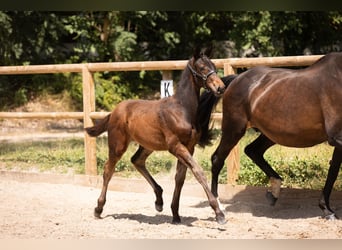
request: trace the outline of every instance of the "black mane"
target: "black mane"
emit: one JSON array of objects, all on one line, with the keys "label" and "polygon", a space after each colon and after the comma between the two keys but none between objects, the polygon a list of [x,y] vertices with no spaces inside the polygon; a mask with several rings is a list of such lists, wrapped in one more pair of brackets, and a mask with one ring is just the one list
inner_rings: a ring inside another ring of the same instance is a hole
[{"label": "black mane", "polygon": [[[201,136],[198,143],[200,147],[204,147],[208,145],[211,145],[211,143],[214,138],[214,134],[212,130],[213,129],[209,129],[209,125],[212,111],[216,106],[218,102],[221,98],[221,96],[218,97],[214,95],[211,91],[206,91],[202,93],[200,97],[199,104],[197,112],[197,125],[201,132]],[[221,78],[221,79],[227,88],[232,81],[238,76],[236,75],[229,75],[227,76]]]}]

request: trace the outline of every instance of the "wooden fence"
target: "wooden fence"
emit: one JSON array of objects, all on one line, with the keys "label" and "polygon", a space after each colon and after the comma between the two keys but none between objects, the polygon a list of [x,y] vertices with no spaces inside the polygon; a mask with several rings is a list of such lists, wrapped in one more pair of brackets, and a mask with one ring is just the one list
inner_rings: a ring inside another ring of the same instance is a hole
[{"label": "wooden fence", "polygon": [[[0,119],[67,119],[83,119],[84,123],[84,127],[93,126],[93,119],[98,119],[103,117],[109,113],[105,112],[95,112],[95,88],[93,76],[93,72],[106,71],[128,71],[157,70],[163,72],[163,78],[167,78],[172,70],[183,70],[186,66],[188,60],[178,60],[176,61],[159,61],[137,62],[92,63],[76,64],[46,65],[8,66],[0,66],[0,75],[34,74],[63,73],[73,72],[82,74],[83,90],[83,112],[0,112]],[[313,56],[300,56],[280,57],[246,58],[214,59],[212,60],[218,68],[224,69],[224,75],[234,74],[238,68],[248,68],[260,65],[271,66],[307,66],[319,59],[321,55]],[[97,175],[96,148],[96,138],[89,137],[85,132],[84,142],[85,148],[85,173],[88,175]],[[228,157],[227,182],[231,184],[235,183],[239,169],[240,162],[238,149],[236,146]],[[213,114],[214,119],[220,119],[222,114]]]}]

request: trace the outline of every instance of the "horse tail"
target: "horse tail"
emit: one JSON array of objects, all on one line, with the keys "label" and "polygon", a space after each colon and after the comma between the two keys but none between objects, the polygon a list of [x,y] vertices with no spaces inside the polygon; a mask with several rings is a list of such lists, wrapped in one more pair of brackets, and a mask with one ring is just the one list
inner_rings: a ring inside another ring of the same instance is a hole
[{"label": "horse tail", "polygon": [[97,123],[97,124],[92,127],[89,127],[85,128],[86,132],[92,137],[96,137],[103,133],[103,132],[107,131],[108,127],[108,123],[110,118],[110,114],[108,115]]},{"label": "horse tail", "polygon": [[[214,133],[212,129],[209,129],[209,125],[212,111],[214,109],[218,102],[222,97],[222,96],[217,97],[210,91],[205,91],[205,92],[201,94],[199,102],[197,117],[197,123],[201,132],[201,135],[198,143],[200,147],[204,147],[208,145],[209,145],[213,144],[211,143],[214,138]],[[226,87],[226,89],[229,85],[237,76],[236,74],[232,74],[234,75],[229,75],[221,78]]]}]

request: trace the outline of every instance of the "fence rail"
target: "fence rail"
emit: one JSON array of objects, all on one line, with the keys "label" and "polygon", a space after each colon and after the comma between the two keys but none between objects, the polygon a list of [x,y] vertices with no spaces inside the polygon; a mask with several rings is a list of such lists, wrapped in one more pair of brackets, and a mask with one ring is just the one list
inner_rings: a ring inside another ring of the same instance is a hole
[{"label": "fence rail", "polygon": [[[106,71],[128,71],[155,70],[162,71],[166,75],[170,75],[170,71],[175,70],[183,70],[186,66],[188,60],[176,60],[172,61],[158,61],[136,62],[91,63],[75,64],[39,65],[11,66],[0,66],[0,75],[37,74],[74,73],[81,73],[83,85],[83,112],[0,112],[0,119],[83,119],[84,123],[84,127],[93,126],[93,119],[99,119],[104,117],[109,112],[95,112],[95,87],[93,77],[93,72]],[[322,56],[320,55],[315,55],[311,56],[295,56],[275,57],[253,58],[242,58],[214,59],[212,60],[218,68],[224,69],[224,75],[235,74],[238,68],[248,68],[261,65],[278,67],[297,66],[306,66],[312,64]],[[97,175],[96,150],[96,138],[91,138],[85,132],[85,173],[91,175]],[[238,149],[236,146],[228,157],[228,176],[227,183],[235,183],[239,169],[239,154]],[[213,119],[220,119],[222,114],[212,114]]]}]

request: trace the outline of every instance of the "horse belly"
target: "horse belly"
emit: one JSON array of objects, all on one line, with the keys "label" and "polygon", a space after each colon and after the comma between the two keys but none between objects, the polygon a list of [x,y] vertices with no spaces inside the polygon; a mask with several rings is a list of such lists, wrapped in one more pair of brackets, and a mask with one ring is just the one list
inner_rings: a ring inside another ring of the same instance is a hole
[{"label": "horse belly", "polygon": [[290,131],[284,131],[280,134],[273,131],[271,131],[263,130],[262,132],[270,139],[277,144],[289,147],[298,147],[296,148],[310,147],[318,144],[323,142],[327,140],[327,137],[325,133],[322,133],[322,130],[314,130],[300,131],[297,133],[293,133]]},{"label": "horse belly", "polygon": [[278,144],[291,147],[309,147],[323,142],[327,140],[327,136],[325,130],[324,119],[320,111],[315,102],[305,104],[285,103],[279,102],[277,103],[273,102],[268,104],[263,103],[263,108],[255,109],[251,117],[251,126],[257,128],[271,140]]},{"label": "horse belly", "polygon": [[135,119],[131,119],[128,128],[131,139],[147,149],[153,150],[167,150],[166,144],[165,142],[165,138],[160,128],[159,122],[149,116],[148,120],[147,117],[142,116]]}]

